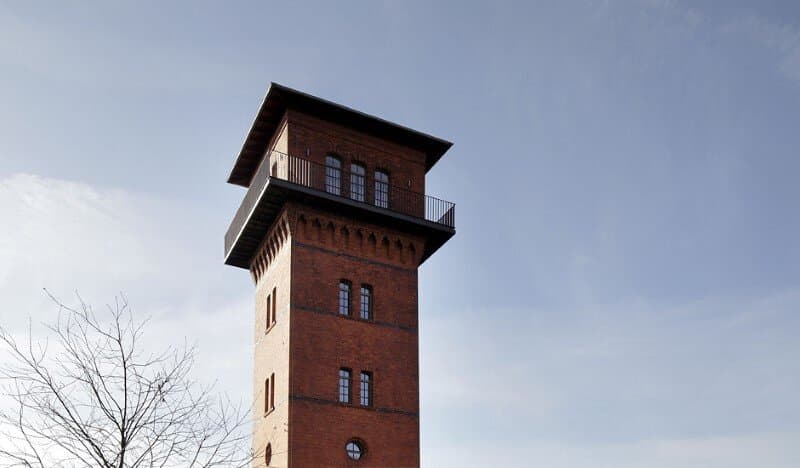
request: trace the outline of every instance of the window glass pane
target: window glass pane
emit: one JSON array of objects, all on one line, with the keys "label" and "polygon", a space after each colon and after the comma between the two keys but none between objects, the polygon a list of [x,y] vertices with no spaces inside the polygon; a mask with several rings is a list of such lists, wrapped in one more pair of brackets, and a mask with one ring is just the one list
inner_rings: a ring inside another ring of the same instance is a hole
[{"label": "window glass pane", "polygon": [[380,171],[375,171],[375,205],[380,207],[387,208],[389,207],[389,177],[387,173]]},{"label": "window glass pane", "polygon": [[359,443],[355,441],[349,441],[346,446],[346,452],[349,458],[354,460],[358,460],[362,457],[363,449]]},{"label": "window glass pane", "polygon": [[372,315],[372,294],[371,287],[367,285],[362,285],[361,289],[360,298],[360,317],[366,320],[370,320]]},{"label": "window glass pane", "polygon": [[350,314],[350,283],[342,280],[339,284],[338,306],[339,314],[349,316]]},{"label": "window glass pane", "polygon": [[351,164],[350,187],[350,195],[353,200],[364,202],[365,198],[365,187],[366,183],[365,176],[365,169],[363,165],[353,163],[355,164]]},{"label": "window glass pane", "polygon": [[372,399],[371,388],[371,374],[367,372],[361,372],[360,379],[360,404],[363,406],[371,406]]},{"label": "window glass pane", "polygon": [[337,195],[341,195],[341,162],[338,158],[331,156],[326,156],[326,175],[325,184],[327,192]]},{"label": "window glass pane", "polygon": [[339,374],[339,402],[348,403],[350,402],[350,380],[351,372],[347,369],[340,369]]}]

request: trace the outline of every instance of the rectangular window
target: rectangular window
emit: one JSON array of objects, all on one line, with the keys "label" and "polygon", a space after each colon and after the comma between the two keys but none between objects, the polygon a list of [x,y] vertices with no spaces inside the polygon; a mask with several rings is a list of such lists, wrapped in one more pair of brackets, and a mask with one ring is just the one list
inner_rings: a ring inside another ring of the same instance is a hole
[{"label": "rectangular window", "polygon": [[365,188],[366,184],[365,171],[365,166],[354,163],[351,164],[350,187],[350,195],[353,200],[363,202],[365,199]]},{"label": "rectangular window", "polygon": [[339,158],[332,156],[326,156],[325,172],[326,176],[325,182],[326,192],[336,195],[341,195],[341,162]]},{"label": "rectangular window", "polygon": [[350,316],[350,296],[351,286],[350,282],[345,280],[341,280],[339,284],[338,301],[338,311],[340,315]]},{"label": "rectangular window", "polygon": [[271,325],[274,325],[276,323],[277,307],[277,302],[276,297],[277,299],[276,287],[274,287],[272,293],[272,310],[271,321]]},{"label": "rectangular window", "polygon": [[351,403],[350,394],[351,370],[346,368],[341,368],[339,371],[339,402],[346,403]]},{"label": "rectangular window", "polygon": [[360,318],[366,320],[372,320],[372,289],[370,285],[362,284],[360,291]]},{"label": "rectangular window", "polygon": [[265,414],[270,412],[275,409],[275,375],[273,372],[270,377],[265,380],[264,393],[264,410]]},{"label": "rectangular window", "polygon": [[272,303],[271,296],[268,295],[266,302],[266,321],[265,319],[266,328],[264,329],[268,330],[273,322],[272,317]]},{"label": "rectangular window", "polygon": [[375,174],[375,205],[384,208],[389,208],[389,176],[386,172],[376,171]]},{"label": "rectangular window", "polygon": [[271,412],[275,409],[275,375],[276,374],[272,373],[270,379],[270,383],[269,406]]},{"label": "rectangular window", "polygon": [[361,406],[372,406],[372,375],[370,372],[362,371],[360,375],[360,402]]}]

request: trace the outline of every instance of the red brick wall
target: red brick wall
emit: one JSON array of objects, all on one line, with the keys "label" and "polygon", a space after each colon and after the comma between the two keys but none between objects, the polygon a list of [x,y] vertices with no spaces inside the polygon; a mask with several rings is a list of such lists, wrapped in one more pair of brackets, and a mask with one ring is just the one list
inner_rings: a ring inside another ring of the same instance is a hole
[{"label": "red brick wall", "polygon": [[[256,280],[256,354],[254,374],[254,446],[258,449],[271,442],[274,453],[271,466],[310,467],[341,466],[380,467],[419,467],[418,286],[417,270],[425,238],[290,201],[285,206],[250,267]],[[367,200],[372,198],[374,170],[388,170],[391,184],[424,193],[425,154],[294,111],[288,111],[282,138],[289,154],[322,163],[330,151],[341,157],[345,171],[353,160],[367,166]],[[278,324],[267,335],[264,331],[265,299],[275,285],[279,288]],[[359,373],[363,370],[373,373],[373,400],[370,409],[359,406]],[[264,381],[272,371],[277,373],[276,411],[263,415]],[[362,283],[371,285],[373,292],[373,321],[363,321],[359,318],[359,291]],[[338,404],[338,371],[342,367],[352,368],[351,405]],[[338,280],[347,279],[352,283],[350,319],[338,315]],[[366,443],[365,457],[356,463],[347,458],[344,445],[353,437]]]},{"label": "red brick wall", "polygon": [[[421,239],[299,205],[292,205],[290,209],[296,226],[292,240],[292,262],[290,366],[290,465],[295,466],[348,466],[353,463],[346,457],[344,446],[349,439],[358,438],[366,443],[367,453],[357,466],[419,466],[419,411],[417,297],[417,259],[407,252],[412,242],[421,247]],[[352,281],[351,318],[338,316],[338,287],[340,279]],[[341,367],[352,368],[351,405],[338,404],[338,372]],[[359,320],[359,291],[362,283],[369,284],[373,291],[373,321]],[[362,370],[373,374],[373,400],[371,408],[360,408],[359,375]],[[392,248],[389,253],[379,248],[373,253],[368,242],[361,243],[353,240],[353,234],[342,235],[343,228],[352,233],[360,231],[377,239],[387,238]]]},{"label": "red brick wall", "polygon": [[290,110],[287,114],[289,133],[289,155],[309,159],[323,165],[327,153],[334,153],[342,158],[343,168],[349,172],[350,162],[358,162],[366,165],[366,172],[368,176],[368,191],[374,183],[372,176],[375,170],[389,171],[390,184],[420,193],[425,192],[425,156],[423,152],[415,150],[381,139],[353,131],[345,127],[305,114]]}]

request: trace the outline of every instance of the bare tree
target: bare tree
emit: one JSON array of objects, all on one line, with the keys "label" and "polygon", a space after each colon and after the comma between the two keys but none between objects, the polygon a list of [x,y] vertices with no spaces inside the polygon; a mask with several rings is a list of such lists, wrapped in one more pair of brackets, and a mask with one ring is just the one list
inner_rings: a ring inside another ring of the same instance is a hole
[{"label": "bare tree", "polygon": [[101,318],[80,299],[80,307],[70,308],[51,296],[60,309],[56,323],[47,327],[50,338],[36,342],[29,328],[27,340],[22,342],[0,327],[0,342],[8,346],[12,360],[0,368],[3,389],[11,410],[0,409],[0,467],[94,467],[117,468],[156,467],[241,467],[249,465],[255,457],[250,448],[249,413],[225,398],[215,396],[211,387],[198,385],[190,376],[195,356],[194,346],[170,347],[160,353],[152,354],[141,349],[141,339],[146,321],[136,321],[124,298],[118,299]]}]

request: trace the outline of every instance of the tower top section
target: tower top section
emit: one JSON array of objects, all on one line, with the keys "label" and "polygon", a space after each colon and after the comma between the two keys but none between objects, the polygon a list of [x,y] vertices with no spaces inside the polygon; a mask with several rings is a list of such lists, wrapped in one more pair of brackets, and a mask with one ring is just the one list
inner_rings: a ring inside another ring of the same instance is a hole
[{"label": "tower top section", "polygon": [[[359,223],[365,232],[372,229],[405,233],[417,237],[425,246],[414,259],[418,266],[455,234],[455,203],[425,194],[425,174],[452,145],[448,142],[310,95],[273,83],[261,105],[227,182],[247,187],[247,191],[225,235],[225,263],[242,268],[250,268],[254,257],[276,220],[292,206],[302,205]],[[362,234],[368,243],[379,235]]]},{"label": "tower top section", "polygon": [[272,82],[241,149],[228,179],[228,183],[249,187],[268,148],[269,142],[278,128],[285,112],[290,109],[313,115],[319,118],[420,151],[425,154],[425,169],[429,171],[452,145],[450,142],[403,126],[306,93]]}]

